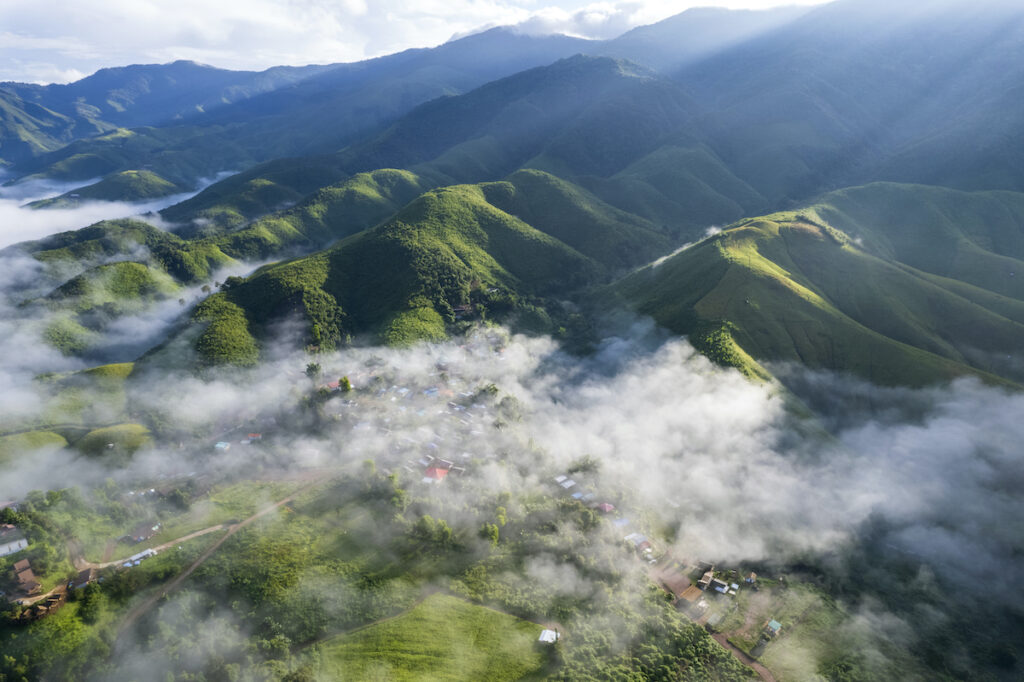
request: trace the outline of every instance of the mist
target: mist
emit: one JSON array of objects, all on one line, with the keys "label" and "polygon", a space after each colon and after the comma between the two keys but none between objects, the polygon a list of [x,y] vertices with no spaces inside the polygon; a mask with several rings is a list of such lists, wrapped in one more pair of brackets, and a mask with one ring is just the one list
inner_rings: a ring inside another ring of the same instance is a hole
[{"label": "mist", "polygon": [[[1024,482],[1024,463],[1017,446],[1024,438],[1024,397],[971,380],[925,389],[882,389],[850,377],[776,368],[822,416],[797,416],[789,390],[775,383],[753,383],[737,372],[716,367],[683,340],[670,337],[646,320],[635,320],[604,339],[594,354],[581,358],[563,352],[552,338],[519,336],[499,327],[483,327],[449,342],[402,349],[363,346],[312,356],[294,349],[295,325],[284,324],[263,350],[268,361],[250,370],[179,371],[156,356],[144,362],[128,391],[132,417],[159,425],[152,443],[129,457],[100,458],[68,448],[43,449],[9,464],[0,475],[0,498],[19,499],[32,489],[99,486],[111,478],[123,490],[194,478],[223,482],[256,478],[273,479],[346,471],[369,459],[444,510],[445,518],[462,537],[473,538],[480,520],[468,512],[474,500],[511,493],[513,500],[537,490],[563,496],[553,477],[590,462],[574,479],[598,501],[613,502],[629,528],[603,527],[601,544],[587,551],[636,582],[639,596],[645,579],[635,559],[617,549],[623,535],[663,528],[662,549],[682,560],[779,568],[816,557],[842,575],[849,553],[861,553],[876,563],[909,562],[924,576],[979,598],[996,589],[1010,609],[1024,608],[1012,587],[1024,577],[1024,568],[1013,560],[1022,550],[1024,503],[1016,493]],[[847,634],[876,655],[883,671],[892,641],[916,641],[905,615],[872,600],[852,604]],[[526,590],[539,581],[558,598],[586,599],[602,593],[601,581],[542,551],[519,573],[501,578]],[[428,453],[467,469],[457,484],[431,490],[423,487],[420,459]],[[169,318],[160,309],[125,320],[110,338],[157,338]],[[355,391],[311,409],[306,401],[319,385],[347,375]],[[791,665],[816,670],[814,652],[793,650]],[[314,382],[303,371],[311,360],[322,365],[322,376]],[[259,447],[239,443],[252,430],[266,435]],[[211,615],[210,626],[224,633],[226,614]],[[40,404],[21,396],[22,413]],[[566,526],[562,542],[574,543],[575,531]],[[233,443],[228,452],[213,451],[218,441]]]},{"label": "mist", "polygon": [[[25,241],[37,240],[56,233],[88,226],[100,221],[141,216],[153,213],[190,198],[215,182],[231,174],[225,171],[214,178],[201,179],[196,190],[167,196],[148,201],[136,202],[112,201],[86,201],[76,208],[57,208],[37,209],[29,208],[27,204],[39,200],[54,197],[97,182],[100,178],[74,182],[59,182],[48,180],[30,180],[7,186],[0,186],[0,249]],[[160,228],[161,222],[157,219],[150,219],[151,223]]]}]

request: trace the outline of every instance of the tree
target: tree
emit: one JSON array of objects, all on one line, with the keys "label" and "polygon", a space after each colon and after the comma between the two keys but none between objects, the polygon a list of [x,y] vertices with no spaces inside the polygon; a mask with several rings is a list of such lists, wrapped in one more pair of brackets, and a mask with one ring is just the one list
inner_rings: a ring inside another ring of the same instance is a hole
[{"label": "tree", "polygon": [[479,532],[480,537],[489,541],[492,546],[497,546],[499,539],[499,529],[496,524],[488,523],[483,523]]},{"label": "tree", "polygon": [[314,381],[320,377],[322,373],[322,366],[318,363],[309,363],[306,367],[305,372],[306,376]]},{"label": "tree", "polygon": [[347,376],[344,376],[339,379],[339,386],[340,390],[344,393],[348,393],[352,390],[352,386],[350,381]]}]

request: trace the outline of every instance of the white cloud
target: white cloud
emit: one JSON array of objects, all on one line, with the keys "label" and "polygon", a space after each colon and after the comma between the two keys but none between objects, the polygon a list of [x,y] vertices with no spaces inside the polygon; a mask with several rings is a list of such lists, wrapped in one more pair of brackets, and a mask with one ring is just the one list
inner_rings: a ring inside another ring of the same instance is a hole
[{"label": "white cloud", "polygon": [[[654,22],[693,6],[760,7],[795,3],[776,0],[714,0],[676,2],[667,0],[624,0],[617,2],[582,2],[570,0],[423,0],[414,3],[384,0],[294,0],[284,3],[273,0],[174,0],[7,0],[0,4],[0,79],[35,82],[68,81],[102,67],[190,59],[226,68],[260,69],[275,65],[353,61],[407,49],[440,44],[454,35],[468,33],[485,26],[518,24],[533,33],[563,32],[587,37],[608,38],[641,24]],[[797,0],[798,4],[816,3],[822,0]]]}]

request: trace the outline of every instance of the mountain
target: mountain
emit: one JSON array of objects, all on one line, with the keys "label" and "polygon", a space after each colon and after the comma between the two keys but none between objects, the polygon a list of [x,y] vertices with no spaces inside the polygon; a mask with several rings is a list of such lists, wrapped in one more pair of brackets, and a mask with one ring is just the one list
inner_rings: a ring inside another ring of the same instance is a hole
[{"label": "mountain", "polygon": [[260,72],[224,70],[187,61],[159,65],[140,65],[103,69],[90,76],[69,84],[37,85],[8,82],[0,83],[0,101],[5,112],[6,126],[0,129],[0,158],[9,163],[23,162],[36,155],[56,149],[76,139],[86,138],[121,127],[151,126],[172,122],[296,82],[331,68],[326,66],[276,67]]},{"label": "mountain", "polygon": [[786,6],[762,10],[733,10],[716,7],[695,7],[655,23],[634,28],[618,37],[604,42],[592,53],[637,62],[665,74],[671,74],[685,66],[725,51],[787,25],[810,11],[810,7]]},{"label": "mountain", "polygon": [[394,345],[446,338],[448,326],[463,315],[519,316],[524,325],[552,330],[544,296],[561,296],[598,282],[625,265],[638,265],[668,247],[668,239],[643,220],[615,210],[583,190],[542,172],[518,172],[505,181],[444,187],[424,193],[381,224],[313,255],[265,267],[244,281],[229,281],[227,289],[201,303],[192,318],[204,326],[195,343],[203,363],[252,363],[257,360],[261,343],[276,325],[296,313],[302,321],[304,343],[316,346],[333,346],[349,336],[368,335]]},{"label": "mountain", "polygon": [[813,9],[787,24],[680,69],[674,76],[710,111],[701,124],[711,148],[734,173],[771,201],[799,200],[826,190],[878,180],[945,185],[965,189],[1024,189],[1024,168],[1020,164],[1024,131],[1020,118],[1007,113],[1019,108],[1024,71],[1019,47],[1024,39],[1024,12],[1018,4],[987,1],[977,4],[953,0],[892,5],[874,0],[839,0]]},{"label": "mountain", "polygon": [[902,384],[919,385],[969,374],[1020,382],[1023,378],[1013,359],[1024,340],[1024,288],[1016,276],[1024,262],[1024,194],[1005,192],[966,193],[942,188],[878,183],[829,194],[802,209],[743,220],[697,245],[632,274],[615,284],[612,291],[636,310],[676,333],[687,334],[715,358],[756,374],[759,363],[799,363],[812,368],[856,373],[882,385]]},{"label": "mountain", "polygon": [[121,171],[90,185],[67,192],[57,197],[40,200],[27,204],[32,208],[72,208],[85,201],[142,201],[185,192],[184,188],[174,184],[149,171]]},{"label": "mountain", "polygon": [[[199,82],[223,83],[229,77],[245,80],[247,87],[232,86],[219,98],[227,102],[215,107],[202,98],[207,93],[201,89],[185,100],[194,103],[156,120],[139,116],[133,119],[123,116],[102,120],[104,133],[118,125],[116,136],[81,139],[60,151],[16,158],[19,175],[37,174],[64,180],[85,179],[125,170],[149,169],[174,182],[188,184],[227,170],[240,170],[278,157],[335,152],[359,136],[374,132],[417,105],[440,96],[464,92],[489,81],[578,52],[590,42],[563,36],[527,37],[496,29],[427,49],[418,49],[356,63],[252,74],[201,70]],[[180,83],[168,74],[163,81],[151,78],[139,93],[125,86],[140,104],[155,105],[162,98],[181,103]],[[175,63],[161,68],[207,69],[190,63]],[[33,92],[38,86],[13,87],[15,93]],[[78,139],[68,134],[65,143]]]}]

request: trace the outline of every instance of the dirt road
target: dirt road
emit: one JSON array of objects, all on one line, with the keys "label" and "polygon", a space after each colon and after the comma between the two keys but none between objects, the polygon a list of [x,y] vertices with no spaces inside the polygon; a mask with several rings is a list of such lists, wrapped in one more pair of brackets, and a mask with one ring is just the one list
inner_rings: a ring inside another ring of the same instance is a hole
[{"label": "dirt road", "polygon": [[[148,599],[132,608],[126,615],[119,629],[117,644],[121,642],[126,631],[143,615],[151,609],[161,600],[173,592],[222,545],[233,535],[258,519],[292,501],[297,497],[320,484],[322,481],[314,481],[285,498],[262,509],[241,522],[228,526],[215,527],[196,532],[200,534],[227,527],[227,532],[190,565],[171,581],[164,586]],[[176,541],[165,546],[173,546]]]}]

